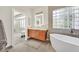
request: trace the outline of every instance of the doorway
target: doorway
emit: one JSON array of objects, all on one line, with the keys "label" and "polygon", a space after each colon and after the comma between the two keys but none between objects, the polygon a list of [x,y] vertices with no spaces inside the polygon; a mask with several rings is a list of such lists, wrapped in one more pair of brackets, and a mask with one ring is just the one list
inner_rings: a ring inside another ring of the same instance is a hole
[{"label": "doorway", "polygon": [[12,41],[12,45],[14,46],[20,43],[25,41],[26,39],[27,41],[27,30],[28,20],[25,14],[15,9],[12,10],[13,14],[13,23],[12,21],[13,25],[13,29],[12,27],[13,31],[13,35],[11,36],[13,36]]}]

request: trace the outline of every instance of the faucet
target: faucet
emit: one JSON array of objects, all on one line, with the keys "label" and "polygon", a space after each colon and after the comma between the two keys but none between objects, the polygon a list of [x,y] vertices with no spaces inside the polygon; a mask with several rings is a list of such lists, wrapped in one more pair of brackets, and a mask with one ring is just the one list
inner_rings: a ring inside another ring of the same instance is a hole
[{"label": "faucet", "polygon": [[70,33],[74,33],[72,28],[70,31]]}]

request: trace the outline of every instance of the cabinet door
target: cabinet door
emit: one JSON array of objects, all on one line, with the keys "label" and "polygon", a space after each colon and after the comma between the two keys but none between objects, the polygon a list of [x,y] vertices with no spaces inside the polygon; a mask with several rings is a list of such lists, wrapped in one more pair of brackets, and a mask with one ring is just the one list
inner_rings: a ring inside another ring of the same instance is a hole
[{"label": "cabinet door", "polygon": [[35,34],[35,38],[34,36],[35,39],[39,39],[39,30],[36,30],[34,34]]},{"label": "cabinet door", "polygon": [[47,40],[46,39],[46,31],[40,31],[39,34],[39,39],[43,41]]},{"label": "cabinet door", "polygon": [[29,37],[34,37],[34,31],[29,29],[29,33],[28,31]]},{"label": "cabinet door", "polygon": [[35,36],[35,31],[33,29],[31,32],[31,37],[34,38]]}]

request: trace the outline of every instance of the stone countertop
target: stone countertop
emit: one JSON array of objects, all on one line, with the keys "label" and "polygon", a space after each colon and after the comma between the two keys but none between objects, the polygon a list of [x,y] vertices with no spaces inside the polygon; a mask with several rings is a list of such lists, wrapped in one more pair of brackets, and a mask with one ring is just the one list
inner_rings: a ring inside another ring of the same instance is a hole
[{"label": "stone countertop", "polygon": [[30,29],[41,30],[47,30],[49,29],[43,28],[27,28]]}]

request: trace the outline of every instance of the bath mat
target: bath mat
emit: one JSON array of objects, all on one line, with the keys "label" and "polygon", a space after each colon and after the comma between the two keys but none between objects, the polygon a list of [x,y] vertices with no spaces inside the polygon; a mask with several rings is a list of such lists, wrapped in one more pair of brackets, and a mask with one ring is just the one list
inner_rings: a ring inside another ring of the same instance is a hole
[{"label": "bath mat", "polygon": [[28,45],[26,46],[30,46],[30,47],[38,49],[40,46],[41,44],[42,43],[36,40],[27,40],[26,44]]}]

